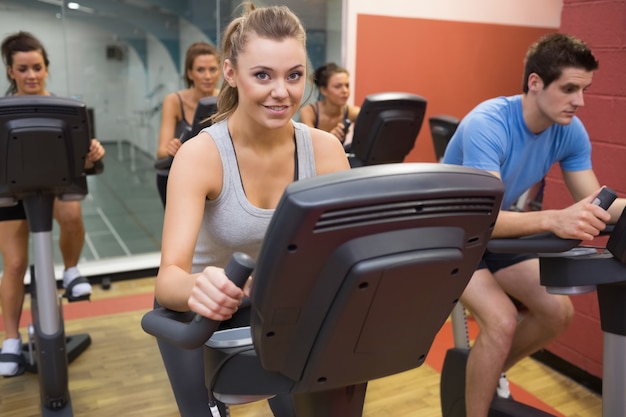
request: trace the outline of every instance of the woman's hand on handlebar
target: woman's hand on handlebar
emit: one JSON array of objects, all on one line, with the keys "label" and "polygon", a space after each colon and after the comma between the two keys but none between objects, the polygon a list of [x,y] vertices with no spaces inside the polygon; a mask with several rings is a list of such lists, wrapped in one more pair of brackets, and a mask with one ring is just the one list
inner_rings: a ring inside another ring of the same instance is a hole
[{"label": "woman's hand on handlebar", "polygon": [[340,122],[329,132],[339,139],[342,144],[346,140],[346,135],[345,126],[343,122]]},{"label": "woman's hand on handlebar", "polygon": [[181,140],[177,138],[172,138],[167,144],[167,151],[168,155],[172,156],[176,156],[175,155],[182,144]]},{"label": "woman's hand on handlebar", "polygon": [[103,158],[106,152],[104,147],[102,145],[97,139],[93,138],[91,141],[88,153],[87,154],[87,160],[91,162],[97,161]]},{"label": "woman's hand on handlebar", "polygon": [[93,138],[90,143],[90,147],[86,156],[85,165],[85,169],[90,169],[94,167],[94,162],[101,160],[104,157],[106,152],[105,149],[102,145],[97,139]]},{"label": "woman's hand on handlebar", "polygon": [[197,276],[188,301],[188,305],[191,310],[203,316],[216,321],[223,321],[231,318],[238,308],[242,301],[243,297],[249,295],[250,278],[243,290],[236,286],[225,274],[223,269],[211,266],[204,269],[202,273]]},{"label": "woman's hand on handlebar", "polygon": [[589,196],[570,206],[564,209],[555,211],[550,217],[551,221],[551,225],[550,229],[558,236],[565,239],[590,240],[596,237],[606,228],[606,224],[610,221],[611,217],[608,212],[593,202],[600,191],[600,189]]}]

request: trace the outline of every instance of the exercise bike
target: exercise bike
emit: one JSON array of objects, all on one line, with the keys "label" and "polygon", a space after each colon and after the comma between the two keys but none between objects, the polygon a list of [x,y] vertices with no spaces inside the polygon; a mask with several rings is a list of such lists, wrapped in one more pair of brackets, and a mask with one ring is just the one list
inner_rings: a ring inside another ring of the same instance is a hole
[{"label": "exercise bike", "polygon": [[270,222],[256,263],[251,296],[251,326],[217,331],[208,341],[215,326],[203,318],[187,324],[176,320],[176,313],[161,308],[150,311],[143,316],[142,327],[146,332],[176,345],[189,348],[203,346],[206,388],[210,397],[228,404],[235,404],[263,400],[276,395],[292,395],[296,417],[361,417],[368,381],[418,367],[423,364],[434,339],[469,280],[484,251],[500,206],[503,189],[500,180],[482,171],[453,165],[401,163],[367,166],[298,181],[288,186]]},{"label": "exercise bike", "polygon": [[[0,205],[6,206],[15,205],[19,199],[23,201],[30,230],[35,262],[31,267],[32,324],[29,328],[28,352],[22,353],[26,358],[26,369],[38,373],[42,416],[73,416],[68,384],[68,364],[87,348],[91,342],[88,334],[65,336],[62,306],[62,298],[58,296],[54,269],[52,233],[53,207],[55,197],[61,200],[79,200],[84,198],[88,191],[84,165],[91,141],[87,109],[84,104],[73,99],[43,96],[17,96],[0,98],[0,165],[4,168],[0,173]],[[95,174],[102,171],[102,164],[98,162],[90,172]],[[65,296],[71,301],[86,300],[88,296],[75,298],[70,295]]]},{"label": "exercise bike", "polygon": [[[492,239],[486,247],[493,253],[540,253],[541,284],[551,293],[573,295],[586,293],[597,289],[601,315],[602,328],[604,333],[603,417],[626,417],[626,401],[623,396],[626,373],[626,290],[626,210],[615,226],[606,228],[611,234],[607,248],[609,252],[598,253],[596,249],[579,247],[580,241],[559,238],[553,234],[549,233],[514,239]],[[446,353],[441,376],[440,391],[443,417],[465,417],[465,371],[469,348],[465,312],[460,302],[451,314],[455,346]],[[508,398],[494,397],[489,412],[489,417],[548,417],[553,415]],[[617,196],[612,190],[605,187],[594,202],[607,210]]]}]

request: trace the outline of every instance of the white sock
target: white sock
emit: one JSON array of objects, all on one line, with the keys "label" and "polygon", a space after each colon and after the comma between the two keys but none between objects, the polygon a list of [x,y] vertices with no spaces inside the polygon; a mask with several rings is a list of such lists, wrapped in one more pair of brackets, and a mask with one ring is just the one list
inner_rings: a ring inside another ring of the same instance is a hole
[{"label": "white sock", "polygon": [[[21,354],[21,339],[19,338],[11,339],[7,339],[3,342],[2,349],[2,353]],[[18,363],[12,362],[0,362],[0,375],[7,376],[11,376],[16,374],[19,366]]]},{"label": "white sock", "polygon": [[[64,271],[63,276],[63,283],[64,289],[75,279],[81,276],[80,272],[76,266],[71,267]],[[91,284],[87,283],[80,283],[75,285],[72,289],[72,297],[78,297],[86,295],[91,294],[92,290]]]},{"label": "white sock", "polygon": [[497,395],[502,398],[510,398],[511,396],[510,390],[509,388],[509,384],[505,373],[502,373],[499,382],[497,389]]}]

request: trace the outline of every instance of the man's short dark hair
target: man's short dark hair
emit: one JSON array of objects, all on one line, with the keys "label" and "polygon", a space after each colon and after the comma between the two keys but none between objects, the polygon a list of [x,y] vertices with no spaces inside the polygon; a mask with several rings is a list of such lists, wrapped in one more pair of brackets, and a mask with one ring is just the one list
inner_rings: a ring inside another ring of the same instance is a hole
[{"label": "man's short dark hair", "polygon": [[541,78],[544,84],[544,88],[560,77],[563,69],[572,67],[586,70],[590,72],[598,69],[599,63],[594,56],[590,48],[581,40],[571,35],[559,33],[552,33],[541,38],[537,42],[530,46],[525,59],[525,66],[523,82],[523,92],[528,93],[528,79],[531,73],[535,73]]}]

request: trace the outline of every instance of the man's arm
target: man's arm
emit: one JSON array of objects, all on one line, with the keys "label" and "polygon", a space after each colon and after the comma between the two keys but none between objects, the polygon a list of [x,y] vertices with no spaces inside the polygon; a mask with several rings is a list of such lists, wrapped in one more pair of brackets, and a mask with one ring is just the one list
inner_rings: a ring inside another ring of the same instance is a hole
[{"label": "man's arm", "polygon": [[[584,170],[582,171],[562,171],[564,180],[567,187],[575,201],[579,201],[588,195],[599,189],[600,185],[593,171],[591,170]],[[616,223],[626,204],[626,199],[622,198],[618,198],[612,204],[608,211],[611,216],[609,223]]]},{"label": "man's arm", "polygon": [[[571,206],[558,210],[547,210],[528,212],[522,212],[500,211],[493,233],[493,237],[517,237],[547,232],[551,232],[562,238],[589,240],[594,238],[605,228],[605,224],[612,218],[607,212],[592,203],[601,188],[592,170],[573,172],[564,172],[565,181],[571,194],[577,202]],[[620,213],[624,206],[624,199],[618,199],[622,201],[613,206],[621,205],[621,209],[617,208],[611,210]],[[490,173],[499,176],[495,171]]]}]

